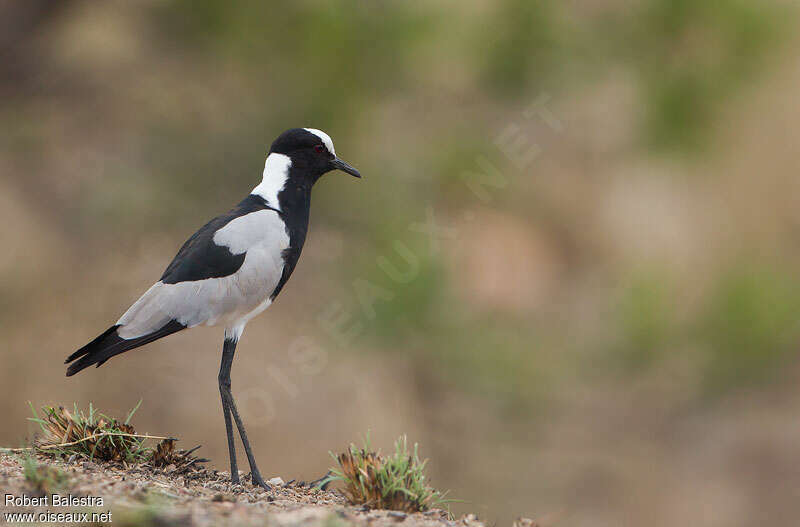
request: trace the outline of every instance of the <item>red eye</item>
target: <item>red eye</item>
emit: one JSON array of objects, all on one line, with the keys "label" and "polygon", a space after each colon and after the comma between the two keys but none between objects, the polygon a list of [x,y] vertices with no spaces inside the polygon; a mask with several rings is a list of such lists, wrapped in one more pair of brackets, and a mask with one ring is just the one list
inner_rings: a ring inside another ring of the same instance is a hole
[{"label": "red eye", "polygon": [[315,153],[316,152],[320,154],[327,152],[325,146],[321,144],[318,144],[314,146]]}]

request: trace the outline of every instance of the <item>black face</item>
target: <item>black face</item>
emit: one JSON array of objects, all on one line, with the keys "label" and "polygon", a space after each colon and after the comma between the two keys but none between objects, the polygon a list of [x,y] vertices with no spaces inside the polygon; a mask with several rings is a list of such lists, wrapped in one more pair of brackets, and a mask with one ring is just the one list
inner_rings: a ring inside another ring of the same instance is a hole
[{"label": "black face", "polygon": [[270,153],[277,153],[287,155],[292,160],[292,171],[303,174],[314,182],[324,174],[332,170],[341,170],[357,177],[361,177],[359,172],[353,167],[336,157],[327,147],[321,138],[305,129],[298,128],[285,131],[271,144]]}]

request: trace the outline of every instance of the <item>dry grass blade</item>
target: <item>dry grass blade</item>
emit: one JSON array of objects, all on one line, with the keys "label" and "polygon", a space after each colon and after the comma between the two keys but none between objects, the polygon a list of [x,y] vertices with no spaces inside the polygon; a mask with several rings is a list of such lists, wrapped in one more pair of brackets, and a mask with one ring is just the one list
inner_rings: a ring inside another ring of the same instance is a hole
[{"label": "dry grass blade", "polygon": [[150,462],[154,468],[164,468],[171,472],[179,474],[199,469],[198,465],[209,461],[208,459],[196,457],[192,454],[201,447],[199,445],[189,450],[175,449],[175,439],[166,439],[158,443],[153,453]]}]

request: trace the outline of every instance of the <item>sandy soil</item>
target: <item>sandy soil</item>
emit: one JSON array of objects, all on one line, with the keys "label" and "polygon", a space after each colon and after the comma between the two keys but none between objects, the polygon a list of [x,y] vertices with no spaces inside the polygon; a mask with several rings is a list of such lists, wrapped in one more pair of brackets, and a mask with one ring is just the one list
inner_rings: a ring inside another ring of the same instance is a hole
[{"label": "sandy soil", "polygon": [[26,479],[18,456],[0,454],[0,489],[4,497],[0,505],[0,513],[16,512],[53,513],[86,512],[111,513],[111,522],[98,522],[93,525],[136,526],[142,527],[166,525],[195,526],[234,526],[267,525],[274,527],[316,526],[323,527],[365,526],[376,527],[392,526],[425,527],[485,527],[475,516],[467,515],[457,520],[449,519],[446,511],[436,510],[412,514],[390,511],[374,510],[348,505],[338,490],[324,491],[273,479],[273,490],[267,491],[251,485],[247,476],[242,474],[243,485],[232,485],[226,472],[204,469],[181,474],[171,467],[156,469],[143,465],[128,468],[116,463],[99,463],[76,460],[71,462],[39,457],[38,463],[56,467],[68,475],[68,480],[60,489],[48,489],[49,494],[56,493],[63,496],[103,498],[102,506],[94,500],[93,506],[62,507],[53,505],[53,498],[49,498],[47,505],[23,506],[6,505],[6,495],[34,497],[38,494]]}]

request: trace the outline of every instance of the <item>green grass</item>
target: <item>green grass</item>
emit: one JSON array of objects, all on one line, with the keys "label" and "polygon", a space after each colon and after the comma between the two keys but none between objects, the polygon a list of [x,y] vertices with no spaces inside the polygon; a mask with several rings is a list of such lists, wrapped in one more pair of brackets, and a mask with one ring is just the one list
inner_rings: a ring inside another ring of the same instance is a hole
[{"label": "green grass", "polygon": [[55,467],[47,465],[39,465],[35,458],[30,454],[20,460],[23,470],[24,477],[31,490],[37,494],[42,495],[48,494],[65,488],[69,480],[67,474]]},{"label": "green grass", "polygon": [[791,270],[767,269],[750,266],[732,271],[723,276],[712,292],[699,326],[699,336],[708,351],[708,361],[705,374],[706,384],[712,393],[771,380],[781,373],[784,366],[794,359],[796,344],[800,335],[800,283]]},{"label": "green grass", "polygon": [[[646,2],[633,18],[622,23],[627,30],[623,41],[642,86],[643,101],[646,107],[645,130],[650,145],[658,149],[695,149],[705,147],[713,120],[718,114],[722,104],[734,94],[759,71],[766,55],[780,40],[782,10],[773,5],[743,0],[722,0],[710,3],[687,0],[652,0]],[[630,47],[631,40],[638,44]]]},{"label": "green grass", "polygon": [[418,445],[414,443],[413,450],[409,451],[406,436],[401,436],[395,443],[394,454],[385,456],[378,452],[372,451],[368,436],[361,449],[351,444],[348,451],[337,456],[331,453],[339,466],[331,469],[332,475],[325,479],[322,484],[339,481],[344,484],[344,492],[351,504],[366,506],[370,508],[415,512],[446,506],[445,494],[433,489],[428,483],[424,471],[427,460],[420,460],[418,453]]},{"label": "green grass", "polygon": [[144,504],[128,506],[118,507],[114,509],[113,525],[116,527],[156,527],[168,525],[189,525],[183,516],[170,516],[171,505],[169,500],[156,493],[147,491]]},{"label": "green grass", "polygon": [[613,347],[614,356],[620,361],[623,367],[634,370],[646,369],[654,362],[675,337],[677,322],[675,300],[671,294],[673,290],[671,282],[667,277],[655,272],[638,273],[624,286],[616,310],[616,325],[618,329],[619,338]]},{"label": "green grass", "polygon": [[488,21],[484,20],[477,32],[479,39],[475,55],[481,57],[482,76],[488,88],[498,95],[530,97],[532,91],[558,67],[557,60],[560,45],[559,22],[556,15],[556,3],[549,0],[506,0],[497,4]]}]

